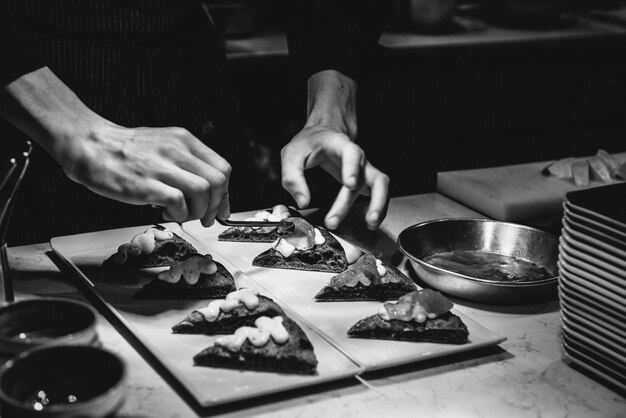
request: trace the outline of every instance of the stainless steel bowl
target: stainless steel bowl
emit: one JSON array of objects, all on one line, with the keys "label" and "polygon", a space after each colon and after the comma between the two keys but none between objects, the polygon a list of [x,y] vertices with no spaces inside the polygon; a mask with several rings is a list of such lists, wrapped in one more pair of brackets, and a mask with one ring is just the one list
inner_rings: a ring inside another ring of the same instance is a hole
[{"label": "stainless steel bowl", "polygon": [[[558,272],[557,266],[558,246],[557,238],[546,232],[522,225],[485,219],[441,219],[421,223],[409,227],[402,231],[397,240],[399,248],[409,259],[419,278],[428,285],[452,296],[474,301],[492,304],[520,304],[544,301],[556,295]],[[454,252],[475,251],[498,254],[533,263],[548,270],[550,277],[538,280],[520,281],[493,280],[466,275],[439,267],[424,261],[432,255]]]}]

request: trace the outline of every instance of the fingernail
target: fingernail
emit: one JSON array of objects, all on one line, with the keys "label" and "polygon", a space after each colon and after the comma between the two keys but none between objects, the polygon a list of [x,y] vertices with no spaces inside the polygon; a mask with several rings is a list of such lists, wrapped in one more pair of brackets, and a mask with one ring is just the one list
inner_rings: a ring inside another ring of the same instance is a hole
[{"label": "fingernail", "polygon": [[299,208],[303,208],[306,204],[306,199],[304,195],[300,193],[297,193],[295,197],[296,202]]},{"label": "fingernail", "polygon": [[339,221],[338,217],[334,216],[329,218],[326,220],[326,226],[330,229],[336,229],[338,226]]},{"label": "fingernail", "polygon": [[349,176],[347,180],[345,186],[349,188],[353,188],[356,187],[357,181],[357,177],[355,176]]},{"label": "fingernail", "polygon": [[379,212],[375,211],[373,211],[368,214],[368,219],[373,222],[377,222],[379,218]]}]

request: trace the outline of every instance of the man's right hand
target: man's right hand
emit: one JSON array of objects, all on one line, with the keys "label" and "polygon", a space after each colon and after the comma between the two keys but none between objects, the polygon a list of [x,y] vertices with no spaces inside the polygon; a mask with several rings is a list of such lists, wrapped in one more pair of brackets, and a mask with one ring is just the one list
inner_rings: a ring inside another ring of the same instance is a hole
[{"label": "man's right hand", "polygon": [[228,162],[183,128],[126,128],[110,123],[104,123],[98,129],[75,141],[68,141],[67,149],[59,153],[58,159],[69,178],[106,197],[132,204],[148,204],[164,208],[164,219],[180,222],[199,218],[204,226],[213,225],[216,216],[229,218],[228,184],[231,168]]},{"label": "man's right hand", "polygon": [[229,163],[183,128],[126,128],[107,121],[86,107],[74,93],[45,66],[17,79],[5,87],[0,95],[0,113],[44,147],[60,164],[69,178],[106,197],[132,204],[147,204],[164,208],[165,219],[180,222],[199,218],[206,227],[212,225],[216,216],[229,218],[228,184],[231,168]]}]

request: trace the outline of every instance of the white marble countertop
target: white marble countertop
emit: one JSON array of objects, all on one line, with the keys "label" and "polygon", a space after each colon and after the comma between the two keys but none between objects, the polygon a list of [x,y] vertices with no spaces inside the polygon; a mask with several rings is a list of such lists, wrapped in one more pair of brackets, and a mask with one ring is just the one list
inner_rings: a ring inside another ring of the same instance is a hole
[{"label": "white marble countertop", "polygon": [[[489,306],[454,300],[456,309],[498,334],[508,338],[500,346],[366,374],[360,377],[304,390],[284,396],[279,395],[258,404],[241,403],[227,408],[199,411],[193,411],[102,317],[98,329],[103,344],[123,357],[129,366],[128,396],[119,417],[194,417],[198,416],[319,417],[325,416],[358,417],[378,416],[481,417],[626,417],[626,399],[566,364],[561,358],[558,302],[512,307]],[[480,215],[438,194],[434,193],[392,199],[386,220],[377,232],[366,231],[355,216],[344,224],[338,234],[366,250],[397,257],[395,241],[400,231],[410,225],[431,219],[457,217],[476,217]],[[12,268],[17,298],[52,296],[81,297],[71,283],[69,276],[60,272],[49,256],[51,251],[49,243],[9,248],[9,260]],[[402,258],[398,257],[398,264],[404,265]]]}]

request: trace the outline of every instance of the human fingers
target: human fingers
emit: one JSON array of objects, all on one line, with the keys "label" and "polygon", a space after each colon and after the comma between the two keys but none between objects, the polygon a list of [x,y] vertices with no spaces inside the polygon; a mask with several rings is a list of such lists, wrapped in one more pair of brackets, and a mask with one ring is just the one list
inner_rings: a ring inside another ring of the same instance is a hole
[{"label": "human fingers", "polygon": [[365,157],[363,150],[353,142],[349,141],[343,145],[341,152],[341,180],[342,184],[350,189],[355,190],[359,187],[363,180]]},{"label": "human fingers", "polygon": [[224,219],[226,219],[230,216],[230,212],[228,188],[228,183],[226,183],[224,187],[211,187],[211,205],[205,214],[201,219],[202,226],[209,227],[215,223],[215,219],[218,215]]},{"label": "human fingers", "polygon": [[172,165],[167,167],[167,169],[156,177],[164,183],[181,191],[187,204],[188,212],[186,217],[182,220],[176,219],[176,221],[183,222],[192,219],[197,219],[205,214],[210,204],[210,195],[211,183],[205,178],[183,169]]},{"label": "human fingers", "polygon": [[[215,218],[220,210],[229,211],[228,192],[228,185],[231,168],[229,164],[219,157],[216,161],[221,161],[226,164],[219,163],[217,168],[194,156],[179,149],[171,151],[169,157],[172,162],[179,167],[202,178],[206,181],[198,183],[190,180],[189,185],[178,185],[185,188],[186,195],[193,203],[189,219],[196,219],[201,218],[201,221],[204,226],[209,226],[213,224]],[[169,181],[176,181],[174,178]],[[208,151],[213,152],[209,148]]]},{"label": "human fingers", "polygon": [[332,230],[337,228],[347,215],[353,203],[359,195],[359,190],[352,190],[345,186],[342,186],[339,191],[332,205],[325,218],[325,224],[327,228]]},{"label": "human fingers", "polygon": [[216,152],[207,146],[189,132],[183,128],[171,128],[179,138],[184,142],[190,152],[195,156],[224,174],[228,177],[230,176],[232,169],[227,160],[222,157]]},{"label": "human fingers", "polygon": [[367,211],[365,215],[365,220],[368,228],[372,230],[376,229],[385,218],[388,206],[389,198],[389,184],[390,180],[388,176],[377,169],[369,163],[367,163],[365,171],[365,181],[370,194],[370,200]]},{"label": "human fingers", "polygon": [[154,207],[163,208],[162,215],[164,219],[170,221],[183,222],[187,217],[189,212],[184,195],[181,190],[153,179],[148,179],[144,184],[144,193],[137,193],[137,197],[143,200]]},{"label": "human fingers", "polygon": [[228,189],[225,194],[223,194],[222,198],[222,202],[219,209],[218,214],[218,216],[222,219],[228,219],[230,216],[230,211],[229,194]]},{"label": "human fingers", "polygon": [[290,193],[296,202],[299,208],[304,208],[309,204],[310,198],[310,192],[304,174],[306,157],[307,157],[306,151],[299,146],[290,143],[281,150],[281,165],[282,185],[285,190]]}]

